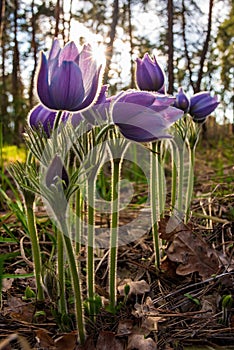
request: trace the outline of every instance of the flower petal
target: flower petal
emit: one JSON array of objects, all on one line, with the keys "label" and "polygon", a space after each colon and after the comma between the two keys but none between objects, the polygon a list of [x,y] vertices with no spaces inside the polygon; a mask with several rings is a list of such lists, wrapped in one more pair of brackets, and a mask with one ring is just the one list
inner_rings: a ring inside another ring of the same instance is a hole
[{"label": "flower petal", "polygon": [[87,94],[89,94],[92,89],[94,76],[99,72],[100,74],[100,65],[98,68],[96,60],[94,59],[92,49],[90,45],[84,45],[84,46],[80,54],[78,59],[78,63],[82,73],[83,81],[85,92]]},{"label": "flower petal", "polygon": [[82,80],[82,76],[81,72],[79,68],[74,62],[68,61],[64,61],[61,66],[57,68],[52,80],[50,87],[51,96],[52,96],[54,104],[54,108],[62,110],[74,111],[78,111],[83,100],[84,96],[84,89]]},{"label": "flower petal", "polygon": [[[100,66],[97,72],[92,78],[91,84],[89,89],[87,93],[87,91],[85,91],[86,97],[80,106],[80,110],[83,109],[84,109],[91,105],[94,101],[99,92],[100,88],[100,74],[101,68]],[[84,80],[83,81],[84,83]]]},{"label": "flower petal", "polygon": [[70,42],[65,45],[65,46],[61,51],[59,57],[59,66],[61,65],[63,61],[75,61],[77,58],[79,54],[78,49],[74,42]]},{"label": "flower petal", "polygon": [[56,37],[53,41],[50,51],[49,55],[48,60],[51,60],[57,58],[61,50],[60,44],[58,39]]},{"label": "flower petal", "polygon": [[53,102],[51,99],[49,91],[48,78],[48,63],[45,55],[43,52],[41,53],[39,69],[37,79],[37,90],[39,98],[44,105],[49,108],[53,108],[54,107]]},{"label": "flower petal", "polygon": [[118,101],[114,104],[112,114],[113,118],[113,122],[117,125],[124,136],[135,141],[144,142],[148,142],[163,137],[168,137],[165,131],[171,124],[182,116],[183,112],[175,108],[171,107],[166,108],[163,112],[156,112],[149,108],[131,103],[122,103]]}]

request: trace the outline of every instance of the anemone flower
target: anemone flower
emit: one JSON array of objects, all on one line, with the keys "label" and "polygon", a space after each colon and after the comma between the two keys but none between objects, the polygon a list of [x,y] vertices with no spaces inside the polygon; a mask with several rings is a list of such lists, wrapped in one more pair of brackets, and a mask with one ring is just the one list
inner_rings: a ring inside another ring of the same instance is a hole
[{"label": "anemone flower", "polygon": [[176,121],[183,116],[184,112],[170,105],[174,103],[175,98],[159,94],[150,93],[150,92],[133,91],[129,91],[121,94],[116,100],[113,105],[112,115],[113,121],[119,128],[121,133],[128,139],[138,142],[150,142],[162,138],[169,138],[170,136],[166,130]]},{"label": "anemone flower", "polygon": [[157,92],[163,87],[165,78],[164,73],[164,72],[158,63],[154,55],[153,61],[147,52],[142,59],[138,58],[136,60],[137,67],[136,65],[136,81],[137,87],[141,90],[153,91]]},{"label": "anemone flower", "polygon": [[48,108],[56,111],[63,110],[72,112],[76,112],[84,109],[90,106],[94,101],[100,89],[101,65],[98,65],[93,56],[91,45],[84,45],[80,53],[74,42],[69,42],[62,50],[57,39],[54,39],[48,58],[42,51],[37,78],[37,90],[40,101]]},{"label": "anemone flower", "polygon": [[219,103],[217,100],[217,96],[212,97],[210,93],[211,92],[200,92],[193,95],[190,100],[190,107],[189,112],[195,122],[201,122],[205,121],[208,116],[216,109]]}]

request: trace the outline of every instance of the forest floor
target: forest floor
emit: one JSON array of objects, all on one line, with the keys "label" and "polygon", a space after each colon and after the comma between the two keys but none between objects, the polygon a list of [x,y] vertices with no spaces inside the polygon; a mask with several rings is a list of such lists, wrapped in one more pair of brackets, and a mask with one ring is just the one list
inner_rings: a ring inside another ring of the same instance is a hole
[{"label": "forest floor", "polygon": [[[87,342],[83,347],[76,344],[76,331],[72,331],[72,316],[69,322],[70,328],[60,327],[58,318],[55,312],[57,300],[50,295],[43,304],[37,303],[33,297],[26,293],[26,289],[35,290],[35,283],[30,262],[30,241],[24,240],[24,249],[18,245],[24,229],[22,223],[17,225],[16,216],[3,206],[0,216],[0,233],[2,238],[12,236],[12,242],[1,239],[0,252],[4,258],[0,259],[0,273],[4,278],[2,282],[0,321],[0,350],[11,350],[16,349],[65,350],[122,350],[191,349],[234,349],[234,202],[234,159],[233,155],[234,135],[217,135],[200,141],[197,152],[195,174],[194,199],[191,206],[192,212],[191,219],[187,225],[181,224],[169,234],[165,230],[166,218],[160,222],[160,236],[166,243],[159,272],[155,270],[152,237],[149,231],[140,239],[118,249],[118,301],[121,306],[115,316],[101,309],[95,323],[87,321]],[[105,301],[108,296],[106,291],[108,264],[108,256],[103,252],[97,252],[96,260],[98,265],[96,276],[96,291]],[[40,241],[43,253],[50,253],[51,243],[45,233],[44,223],[40,223],[42,230]],[[124,293],[126,282],[131,287],[127,298]],[[12,278],[16,274],[25,275],[25,278]],[[85,262],[85,250],[79,259]],[[72,302],[70,312],[72,315]]]}]

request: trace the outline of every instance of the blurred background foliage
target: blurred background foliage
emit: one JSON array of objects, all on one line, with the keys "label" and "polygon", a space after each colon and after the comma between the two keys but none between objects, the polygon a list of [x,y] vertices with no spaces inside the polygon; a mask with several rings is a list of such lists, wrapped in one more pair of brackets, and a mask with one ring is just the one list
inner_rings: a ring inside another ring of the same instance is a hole
[{"label": "blurred background foliage", "polygon": [[217,122],[223,124],[228,123],[233,125],[233,88],[234,70],[233,66],[234,58],[233,46],[234,28],[234,0],[228,0],[191,0],[97,0],[48,0],[44,1],[36,0],[0,0],[0,118],[4,144],[10,144],[20,145],[28,111],[37,103],[34,85],[40,50],[49,50],[53,37],[58,37],[63,45],[70,40],[74,40],[80,44],[87,41],[96,43],[97,56],[104,49],[106,58],[106,66],[103,82],[110,84],[109,90],[111,94],[122,89],[135,87],[134,79],[135,73],[135,57],[142,57],[145,52],[156,54],[168,77],[167,86],[167,91],[172,94],[176,92],[179,86],[183,86],[190,96],[194,93],[203,90],[210,90],[219,95],[220,106],[215,115]]}]

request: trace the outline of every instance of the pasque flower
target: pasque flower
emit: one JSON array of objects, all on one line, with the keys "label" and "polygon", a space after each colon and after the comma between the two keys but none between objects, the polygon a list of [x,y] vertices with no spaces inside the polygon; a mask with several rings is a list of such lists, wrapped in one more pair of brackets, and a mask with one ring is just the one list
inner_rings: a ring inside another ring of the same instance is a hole
[{"label": "pasque flower", "polygon": [[148,54],[147,52],[142,59],[138,58],[136,60],[137,67],[136,65],[136,82],[137,86],[140,90],[155,91],[157,92],[163,87],[165,78],[164,76],[164,72],[158,63],[154,55],[153,61]]},{"label": "pasque flower", "polygon": [[72,112],[79,111],[88,107],[93,103],[99,90],[99,84],[101,72],[101,65],[98,65],[92,55],[92,49],[90,45],[84,45],[80,53],[74,42],[69,42],[62,50],[57,39],[54,39],[53,43],[47,59],[44,53],[42,51],[37,80],[37,90],[40,101],[48,108],[54,110],[64,110]]},{"label": "pasque flower", "polygon": [[72,116],[72,124],[76,122],[76,120],[80,118],[81,116],[88,121],[89,124],[94,125],[101,123],[107,120],[107,116],[109,112],[110,105],[112,98],[106,96],[107,93],[108,85],[103,85],[101,88],[100,92],[96,101],[91,107],[80,113],[77,113]]},{"label": "pasque flower", "polygon": [[47,170],[45,181],[47,187],[49,187],[52,185],[56,186],[62,181],[64,189],[65,188],[67,188],[69,184],[69,178],[68,174],[60,157],[61,156],[56,155],[55,156],[52,161]]},{"label": "pasque flower", "polygon": [[140,91],[133,91],[129,91],[121,94],[113,104],[112,115],[113,121],[119,128],[121,133],[128,139],[139,142],[150,142],[162,138],[166,138],[171,136],[166,131],[173,123],[183,116],[183,111],[171,106],[174,102],[175,98],[153,93]]},{"label": "pasque flower", "polygon": [[[50,137],[51,132],[53,128],[54,123],[56,116],[56,112],[50,110],[46,108],[41,104],[38,104],[29,112],[28,119],[29,126],[33,129],[37,130],[38,129],[42,128],[48,137]],[[66,123],[69,117],[69,113],[67,112],[63,112],[61,119],[63,123]]]},{"label": "pasque flower", "polygon": [[217,100],[217,96],[212,97],[210,93],[211,92],[200,92],[193,95],[190,100],[190,105],[189,112],[195,122],[201,122],[205,121],[206,117],[207,117],[215,110],[219,103]]},{"label": "pasque flower", "polygon": [[190,104],[190,100],[189,99],[186,95],[182,87],[179,87],[178,92],[176,96],[176,99],[174,105],[175,107],[180,109],[184,111],[185,113],[188,112]]}]

